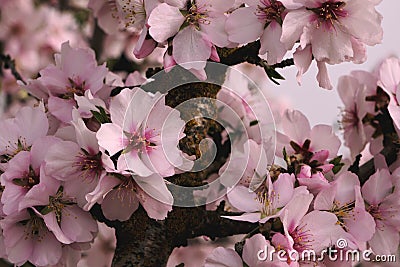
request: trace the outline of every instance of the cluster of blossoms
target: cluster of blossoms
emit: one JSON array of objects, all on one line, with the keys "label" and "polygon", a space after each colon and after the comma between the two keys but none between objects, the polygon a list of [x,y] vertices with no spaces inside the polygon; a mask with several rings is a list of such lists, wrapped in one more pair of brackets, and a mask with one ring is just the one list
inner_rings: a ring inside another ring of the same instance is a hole
[{"label": "cluster of blossoms", "polygon": [[[381,42],[383,34],[381,23],[382,17],[374,8],[381,1],[343,0],[243,0],[239,1],[229,0],[132,0],[130,1],[104,1],[102,6],[97,0],[97,15],[105,29],[117,28],[118,22],[128,28],[141,32],[140,36],[134,51],[137,57],[146,57],[158,46],[167,47],[164,56],[164,68],[168,69],[176,64],[183,66],[201,79],[206,79],[204,68],[207,60],[220,61],[217,48],[232,48],[258,40],[261,44],[259,54],[270,65],[281,62],[288,51],[292,50],[297,42],[299,43],[294,52],[294,62],[298,69],[297,77],[300,84],[301,77],[308,69],[314,58],[319,70],[317,77],[320,86],[328,89],[332,88],[325,64],[338,64],[344,62],[363,63],[366,59],[366,45],[372,46]],[[112,11],[104,7],[111,4]]]},{"label": "cluster of blossoms", "polygon": [[[184,121],[179,118],[179,112],[165,105],[164,95],[159,94],[151,95],[138,88],[122,90],[117,96],[110,98],[112,84],[124,84],[119,77],[108,71],[105,65],[97,65],[93,51],[88,49],[72,48],[64,42],[60,54],[55,55],[56,63],[41,70],[39,79],[28,80],[27,90],[42,101],[34,107],[22,107],[15,117],[2,121],[1,140],[1,192],[1,212],[2,243],[6,257],[10,262],[20,265],[27,261],[39,266],[62,264],[71,257],[79,260],[81,250],[87,249],[97,233],[97,223],[88,211],[96,203],[100,203],[104,214],[109,220],[127,220],[138,207],[140,202],[151,218],[162,220],[172,208],[172,197],[162,177],[175,174],[174,166],[164,155],[163,147],[169,147],[173,155],[179,155],[178,142],[183,136]],[[139,82],[131,75],[126,82],[131,83]],[[165,119],[169,115],[172,123],[165,125]],[[153,198],[145,192],[154,192]],[[162,127],[167,130],[162,136]],[[182,163],[175,159],[176,166]]]},{"label": "cluster of blossoms", "polygon": [[[380,0],[91,0],[87,4],[97,21],[95,30],[108,34],[99,39],[104,49],[98,48],[101,65],[85,40],[91,34],[75,33],[94,26],[93,18],[80,22],[68,12],[61,12],[49,4],[36,4],[32,1],[1,1],[0,42],[27,79],[19,81],[19,88],[29,93],[33,102],[18,109],[14,115],[0,121],[0,257],[19,267],[27,262],[39,266],[78,266],[103,264],[90,257],[81,258],[91,247],[99,249],[99,238],[116,241],[106,234],[97,220],[126,222],[140,208],[153,220],[167,220],[176,200],[171,180],[177,175],[197,168],[195,155],[189,155],[183,149],[188,127],[180,110],[168,105],[168,93],[150,92],[145,87],[155,81],[142,76],[141,72],[118,72],[110,58],[119,57],[117,64],[135,58],[139,70],[141,59],[148,68],[156,61],[168,74],[176,64],[189,71],[201,80],[207,80],[206,61],[215,61],[254,42],[258,44],[257,57],[249,62],[267,69],[282,62],[291,50],[299,84],[314,58],[319,70],[317,78],[321,87],[332,88],[325,65],[346,62],[363,63],[366,59],[366,45],[372,46],[382,41],[381,16],[375,9]],[[341,250],[370,250],[375,254],[396,254],[400,243],[400,162],[399,151],[400,121],[400,59],[392,57],[383,61],[374,72],[354,71],[340,79],[337,90],[344,104],[340,123],[344,137],[344,145],[351,151],[348,159],[338,154],[342,143],[330,125],[311,125],[302,112],[277,106],[268,107],[267,94],[233,68],[228,69],[221,87],[213,100],[216,120],[223,126],[207,133],[221,150],[218,160],[201,182],[208,186],[192,191],[193,203],[203,203],[208,211],[224,212],[220,220],[245,221],[257,228],[242,239],[242,249],[213,245],[196,266],[337,266],[335,262],[298,259],[261,261],[256,253],[266,248],[287,253],[313,250],[316,254],[336,246],[339,239],[345,239],[349,245]],[[364,162],[373,157],[374,169],[367,174],[360,172],[360,153]],[[10,66],[11,72],[2,73],[5,88],[17,71]],[[171,253],[170,261],[180,265],[180,248]],[[56,51],[54,62],[50,64],[48,56]],[[352,262],[341,262],[342,266],[352,266]],[[392,161],[386,159],[396,154]]]}]

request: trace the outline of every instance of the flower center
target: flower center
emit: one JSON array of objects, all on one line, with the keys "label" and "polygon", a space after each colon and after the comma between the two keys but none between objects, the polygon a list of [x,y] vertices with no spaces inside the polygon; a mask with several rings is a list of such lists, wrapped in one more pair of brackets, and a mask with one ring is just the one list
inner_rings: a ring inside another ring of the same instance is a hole
[{"label": "flower center", "polygon": [[25,235],[25,240],[31,238],[29,239],[37,238],[37,242],[43,240],[47,228],[42,218],[39,217],[35,212],[30,209],[28,209],[29,215],[30,213],[30,218],[19,222],[21,224],[26,227],[24,231]]},{"label": "flower center", "polygon": [[73,200],[72,198],[66,197],[64,196],[63,192],[63,188],[64,187],[60,186],[55,196],[49,196],[49,204],[41,210],[41,214],[45,215],[51,212],[54,212],[56,216],[57,222],[60,223],[61,221],[63,208],[64,209],[66,206],[76,204]]},{"label": "flower center", "polygon": [[360,120],[358,117],[357,106],[355,106],[354,110],[343,110],[341,124],[344,130],[355,127],[358,127],[358,124]]},{"label": "flower center", "polygon": [[344,219],[348,218],[353,215],[350,214],[353,210],[355,206],[355,202],[354,201],[341,205],[338,201],[334,201],[333,206],[330,212],[334,213],[337,217],[338,219],[337,225],[338,224],[344,228],[345,230],[346,228],[346,226],[344,222]]},{"label": "flower center", "polygon": [[267,23],[269,23],[273,21],[278,21],[276,22],[282,23],[282,14],[285,9],[283,5],[280,1],[272,0],[260,0],[260,1],[262,5],[258,5],[257,9],[256,14],[259,20],[264,21]]},{"label": "flower center", "polygon": [[313,236],[310,230],[306,228],[306,224],[299,226],[292,232],[290,234],[294,241],[294,243],[293,248],[297,251],[301,252],[302,251],[307,250],[312,248],[311,243],[312,242],[314,241]]},{"label": "flower center", "polygon": [[208,15],[208,11],[206,7],[206,5],[202,6],[199,6],[195,4],[192,4],[188,10],[187,12],[183,12],[186,20],[185,21],[185,22],[190,25],[194,25],[198,30],[200,24],[210,24],[210,21],[207,19]]},{"label": "flower center", "polygon": [[346,3],[344,2],[339,1],[335,2],[333,1],[329,1],[321,4],[321,7],[317,8],[311,8],[307,9],[310,10],[314,12],[317,16],[320,23],[319,22],[318,27],[321,23],[326,22],[329,26],[333,27],[333,23],[341,17],[345,17],[347,16],[347,12],[343,9]]},{"label": "flower center", "polygon": [[259,192],[257,195],[257,200],[262,204],[260,212],[261,212],[261,219],[262,219],[268,216],[274,215],[277,211],[277,210],[274,204],[276,203],[275,199],[280,197],[274,192],[276,191],[272,191],[269,195],[267,192]]},{"label": "flower center", "polygon": [[381,212],[379,208],[379,206],[375,205],[370,205],[367,209],[368,212],[372,215],[375,220],[383,220],[383,218]]},{"label": "flower center", "polygon": [[124,149],[122,153],[127,153],[133,150],[140,152],[140,153],[147,152],[151,151],[152,147],[157,145],[156,144],[151,142],[150,139],[153,135],[153,130],[149,130],[145,132],[144,136],[138,132],[131,133],[125,132],[125,136],[127,136],[129,140],[129,142],[128,146]]},{"label": "flower center", "polygon": [[[123,14],[122,21],[123,22],[125,23],[125,27],[129,27],[134,25],[137,20],[137,18],[139,14],[142,18],[146,16],[146,14],[143,1],[139,0],[127,0],[123,1],[120,1],[121,9]],[[113,6],[113,11],[112,16],[118,18],[118,15],[116,15],[117,10],[117,6]]]},{"label": "flower center", "polygon": [[19,136],[17,142],[12,143],[11,141],[8,141],[8,143],[5,147],[6,153],[0,156],[0,159],[2,163],[6,163],[9,161],[16,155],[21,151],[30,151],[31,148],[32,147],[27,145],[25,137]]},{"label": "flower center", "polygon": [[68,78],[69,82],[70,82],[70,86],[67,86],[66,89],[67,92],[61,95],[60,94],[60,98],[67,99],[74,99],[74,95],[80,96],[84,96],[85,90],[86,90],[86,86],[85,81],[81,82],[77,82],[72,79],[73,78]]},{"label": "flower center", "polygon": [[29,170],[25,175],[24,177],[20,178],[16,178],[11,181],[16,185],[23,187],[23,188],[30,189],[35,185],[39,184],[40,180],[39,175],[36,174],[36,173],[31,166],[29,166]]},{"label": "flower center", "polygon": [[82,172],[80,176],[91,181],[95,178],[98,178],[103,170],[103,167],[101,157],[101,152],[98,153],[94,155],[89,153],[83,149],[82,148],[82,152],[81,152],[76,156],[77,160],[75,161],[74,166],[77,167]]}]

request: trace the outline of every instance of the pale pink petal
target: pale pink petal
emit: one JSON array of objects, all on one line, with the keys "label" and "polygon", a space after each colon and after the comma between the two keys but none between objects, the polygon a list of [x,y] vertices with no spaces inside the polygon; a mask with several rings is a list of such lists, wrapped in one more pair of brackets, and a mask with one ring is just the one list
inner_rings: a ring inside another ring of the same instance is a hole
[{"label": "pale pink petal", "polygon": [[346,33],[342,31],[341,27],[336,27],[335,30],[328,30],[324,27],[320,27],[316,29],[314,25],[308,25],[312,30],[313,28],[311,46],[312,44],[312,52],[317,62],[327,62],[331,64],[337,64],[345,61],[348,59],[353,57],[354,55],[350,36]]},{"label": "pale pink petal", "polygon": [[205,33],[211,42],[215,45],[219,47],[225,47],[229,45],[230,43],[227,32],[225,30],[226,17],[224,15],[220,15],[214,18],[209,17],[208,19],[209,23],[204,23],[200,25],[201,31]]},{"label": "pale pink petal", "polygon": [[325,62],[319,61],[317,61],[318,72],[317,75],[317,81],[319,82],[319,86],[325,89],[327,89],[331,90],[333,87],[330,81],[329,75],[327,70]]},{"label": "pale pink petal", "polygon": [[[265,263],[267,262],[260,261],[257,256],[259,251],[262,250],[265,250],[266,246],[269,252],[270,252],[273,248],[270,244],[265,238],[262,234],[257,234],[246,240],[245,244],[243,248],[243,253],[242,257],[245,263],[249,266],[260,267],[267,264]],[[268,258],[267,261],[269,260]]]},{"label": "pale pink petal", "polygon": [[177,34],[173,40],[173,56],[177,64],[184,64],[183,67],[187,69],[193,69],[200,70],[204,69],[206,64],[206,60],[210,58],[211,52],[211,44],[203,38],[203,34],[194,27],[192,26],[188,26]]},{"label": "pale pink petal", "polygon": [[133,176],[133,178],[140,188],[148,194],[148,195],[157,200],[168,205],[172,205],[173,203],[173,198],[171,193],[168,189],[164,180],[160,175],[156,174],[153,174],[147,177],[141,177]]},{"label": "pale pink petal", "polygon": [[165,3],[163,3],[154,8],[150,15],[148,20],[148,24],[150,27],[149,32],[152,37],[158,42],[164,42],[170,37],[174,36],[179,30],[185,19],[185,18],[181,13],[178,7],[171,6]]},{"label": "pale pink petal", "polygon": [[126,145],[127,141],[125,137],[123,135],[123,131],[120,127],[115,124],[108,123],[106,124],[102,124],[96,135],[100,147],[101,147],[105,150],[107,150],[111,156],[124,149]]},{"label": "pale pink petal", "polygon": [[56,265],[60,261],[62,254],[62,245],[55,237],[50,231],[43,235],[43,239],[39,242],[35,242],[30,260],[29,261],[34,264],[38,266]]},{"label": "pale pink petal", "polygon": [[317,210],[323,210],[327,211],[331,210],[334,204],[334,201],[337,190],[337,188],[335,184],[333,184],[328,187],[320,191],[316,197],[314,203],[314,209]]},{"label": "pale pink petal", "polygon": [[113,190],[107,194],[103,201],[101,205],[105,217],[110,220],[115,220],[124,221],[128,220],[135,210],[136,211],[139,205],[139,202],[134,192],[130,189],[118,188],[120,189]]},{"label": "pale pink petal", "polygon": [[400,83],[400,60],[394,57],[391,57],[387,59],[381,64],[379,71],[380,80],[382,83],[384,91],[385,89],[389,95],[395,94],[396,92],[397,87]]},{"label": "pale pink petal", "polygon": [[309,193],[305,194],[299,194],[295,195],[292,199],[285,207],[285,213],[280,214],[281,220],[283,220],[283,216],[287,216],[286,219],[287,223],[286,228],[289,232],[293,231],[299,224],[301,219],[302,219],[307,212],[311,203],[313,199],[313,195]]},{"label": "pale pink petal", "polygon": [[299,40],[304,28],[311,20],[313,13],[304,9],[300,9],[298,10],[294,10],[288,13],[283,21],[282,30],[281,42],[285,44],[287,49],[290,50],[297,41]]},{"label": "pale pink petal", "polygon": [[226,21],[225,29],[228,34],[228,39],[232,42],[243,44],[251,42],[256,40],[262,35],[264,26],[262,22],[259,20],[255,14],[255,7],[251,8],[240,8],[236,10],[229,15]]},{"label": "pale pink petal", "polygon": [[90,210],[95,203],[100,203],[102,202],[105,195],[107,193],[115,187],[121,183],[121,180],[113,176],[107,175],[101,178],[93,192],[89,193],[86,195],[86,199],[88,203],[84,206],[84,210]]},{"label": "pale pink petal", "polygon": [[375,254],[380,255],[388,255],[396,253],[398,249],[399,244],[400,240],[399,233],[396,229],[390,226],[386,225],[381,221],[377,220],[376,222],[377,226],[375,233],[372,238],[368,242]]},{"label": "pale pink petal", "polygon": [[57,179],[64,181],[76,178],[76,176],[72,176],[77,173],[79,166],[77,166],[77,158],[76,158],[81,151],[79,146],[76,143],[68,141],[64,141],[59,143],[52,146],[49,150],[47,154],[45,159],[46,163],[45,168],[46,173]]},{"label": "pale pink petal", "polygon": [[204,267],[243,267],[242,259],[240,257],[233,249],[227,249],[222,247],[218,247],[211,252],[213,253],[206,258]]},{"label": "pale pink petal", "polygon": [[[140,189],[138,189],[138,193],[137,198],[138,196],[139,201],[145,210],[148,216],[153,219],[158,220],[164,220],[167,216],[168,212],[172,211],[172,196],[166,188],[164,189],[168,191],[169,196],[162,196],[162,198],[169,198],[169,200],[166,200],[171,204],[166,204],[166,201],[160,202],[161,198],[151,195],[147,195],[147,191],[143,191]],[[154,187],[153,190],[154,192]]]},{"label": "pale pink petal", "polygon": [[280,208],[286,205],[290,200],[293,196],[294,192],[294,188],[295,178],[294,174],[289,174],[285,173],[287,174],[281,174],[279,175],[277,180],[273,183],[273,190],[276,195],[277,193],[276,207]]},{"label": "pale pink petal", "polygon": [[62,213],[61,224],[61,228],[63,232],[67,237],[76,242],[91,242],[94,238],[94,236],[98,229],[97,224],[89,212],[84,211],[76,205],[71,206],[65,206]]},{"label": "pale pink petal", "polygon": [[33,143],[37,139],[46,135],[48,131],[49,127],[49,123],[44,109],[43,103],[36,107],[33,108],[29,107],[22,107],[18,112],[15,119],[15,123],[18,128],[20,132],[20,135],[24,136],[25,140],[28,145]]},{"label": "pale pink petal", "polygon": [[[302,231],[309,231],[312,235],[312,239],[308,245],[310,245],[314,251],[318,252],[334,243],[337,237],[345,233],[341,227],[337,223],[337,217],[333,214],[329,212],[321,211],[312,211],[305,215],[301,222],[300,227],[304,227]],[[325,227],[321,227],[322,224]]]},{"label": "pale pink petal", "polygon": [[[295,110],[289,111],[291,110],[286,110],[282,119],[282,127],[286,135],[288,135],[292,141],[294,141],[300,145],[302,145],[305,140],[311,137],[309,135],[311,128],[308,119],[299,111]],[[322,136],[318,136],[319,139]]]},{"label": "pale pink petal", "polygon": [[312,57],[311,46],[307,46],[303,49],[302,50],[299,46],[296,50],[296,51],[293,55],[295,65],[298,70],[296,77],[297,79],[298,84],[301,84],[301,79],[303,74],[308,70],[310,66],[312,61]]},{"label": "pale pink petal", "polygon": [[355,0],[351,1],[346,1],[346,10],[349,14],[348,16],[340,17],[339,23],[345,27],[348,32],[364,43],[368,45],[375,45],[381,43],[383,36],[383,30],[381,26],[382,15],[377,12],[375,8],[375,4],[370,1],[366,2],[362,0]]},{"label": "pale pink petal", "polygon": [[120,156],[117,163],[117,169],[121,171],[131,170],[132,171],[137,175],[145,177],[150,175],[156,171],[152,169],[149,168],[153,166],[147,166],[141,158],[136,150],[133,150],[128,153],[125,153]]},{"label": "pale pink petal", "polygon": [[336,185],[337,189],[337,194],[335,198],[340,204],[341,205],[352,202],[355,200],[355,193],[354,189],[355,187],[360,185],[359,179],[358,178],[355,174],[348,171],[345,171],[338,176],[333,183]]},{"label": "pale pink petal", "polygon": [[72,119],[72,112],[73,106],[74,108],[76,104],[75,100],[71,99],[62,99],[57,97],[51,96],[50,96],[48,100],[48,106],[49,112],[62,122],[69,123]]},{"label": "pale pink petal", "polygon": [[275,64],[282,61],[283,58],[287,51],[285,46],[280,40],[282,32],[282,28],[276,21],[272,21],[265,29],[260,39],[261,47],[259,53],[263,54],[267,53],[267,61],[269,65]]},{"label": "pale pink petal", "polygon": [[54,212],[51,212],[47,214],[42,216],[46,225],[49,229],[49,230],[53,232],[53,233],[57,239],[59,241],[65,244],[70,244],[74,242],[74,241],[65,235],[60,226],[57,220],[56,216]]},{"label": "pale pink petal", "polygon": [[244,186],[238,186],[234,187],[232,190],[228,191],[228,199],[231,205],[235,207],[237,209],[241,211],[248,212],[253,212],[260,211],[261,205],[261,203],[257,200],[257,196],[255,192],[252,191],[248,188]]},{"label": "pale pink petal", "polygon": [[310,150],[314,152],[325,150],[329,151],[329,157],[332,158],[336,156],[338,152],[339,148],[341,144],[340,140],[336,135],[334,132],[332,127],[327,125],[317,125],[312,128],[310,135],[311,140]]},{"label": "pale pink petal", "polygon": [[372,175],[365,183],[362,188],[362,193],[365,200],[371,205],[377,205],[381,203],[385,197],[392,193],[393,185],[390,178],[391,175],[387,169],[378,169],[375,174]]}]

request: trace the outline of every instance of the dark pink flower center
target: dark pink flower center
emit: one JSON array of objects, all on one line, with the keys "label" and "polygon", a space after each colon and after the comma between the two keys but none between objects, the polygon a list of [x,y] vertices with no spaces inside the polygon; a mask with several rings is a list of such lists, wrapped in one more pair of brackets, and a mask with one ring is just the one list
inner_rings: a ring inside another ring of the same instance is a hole
[{"label": "dark pink flower center", "polygon": [[282,22],[282,15],[285,9],[283,5],[280,1],[272,0],[260,0],[261,4],[262,5],[258,5],[257,9],[256,14],[259,19],[259,20],[264,21],[268,23],[272,21],[276,21],[280,23]]},{"label": "dark pink flower center", "polygon": [[383,220],[383,218],[380,210],[378,205],[370,205],[367,210],[373,217],[376,220]]},{"label": "dark pink flower center", "polygon": [[83,150],[76,156],[77,160],[75,162],[74,166],[78,168],[81,172],[81,177],[82,177],[91,181],[96,178],[100,177],[101,172],[103,171],[103,167],[101,158],[101,154],[100,152],[96,154],[91,154]]},{"label": "dark pink flower center", "polygon": [[126,133],[125,134],[129,139],[129,145],[124,149],[123,153],[127,153],[133,150],[137,151],[141,153],[146,152],[150,152],[156,144],[151,141],[152,137],[154,137],[155,133],[155,129],[151,129],[153,130],[146,130],[144,134],[139,133],[141,132]]},{"label": "dark pink flower center", "polygon": [[36,173],[30,165],[29,169],[23,177],[19,178],[14,178],[12,181],[14,184],[22,187],[27,189],[31,189],[34,185],[37,185],[40,181],[39,175],[37,174]]},{"label": "dark pink flower center", "polygon": [[294,243],[293,247],[295,250],[300,252],[305,250],[312,249],[312,247],[311,243],[314,241],[313,236],[310,230],[306,228],[306,224],[302,225],[300,225],[292,232],[290,234],[294,241]]},{"label": "dark pink flower center", "polygon": [[319,22],[318,26],[322,23],[326,23],[329,27],[333,27],[333,23],[341,17],[345,17],[349,14],[344,10],[344,5],[345,7],[346,3],[341,1],[336,1],[330,0],[332,1],[325,2],[321,4],[321,7],[308,9],[312,11],[317,15]]},{"label": "dark pink flower center", "polygon": [[60,98],[67,99],[74,99],[74,95],[80,96],[84,96],[85,91],[87,90],[86,86],[85,81],[79,82],[81,81],[76,81],[80,79],[76,79],[68,78],[70,85],[66,87],[66,93],[60,95]]}]

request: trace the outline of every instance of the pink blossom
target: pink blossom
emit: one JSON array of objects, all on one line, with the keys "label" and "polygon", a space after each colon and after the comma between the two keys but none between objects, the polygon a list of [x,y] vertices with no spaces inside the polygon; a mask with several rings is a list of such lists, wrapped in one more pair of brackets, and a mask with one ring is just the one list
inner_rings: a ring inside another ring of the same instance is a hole
[{"label": "pink blossom", "polygon": [[279,217],[284,210],[286,205],[299,194],[309,194],[305,187],[294,188],[295,179],[294,175],[284,174],[280,174],[277,180],[273,184],[269,175],[267,178],[266,185],[261,188],[256,192],[254,192],[245,187],[240,185],[235,187],[230,191],[228,193],[228,199],[231,205],[240,211],[244,211],[245,213],[239,216],[223,216],[223,217],[235,220],[264,223],[273,218]]},{"label": "pink blossom", "polygon": [[282,32],[282,21],[286,12],[285,13],[285,8],[281,2],[276,0],[248,0],[244,2],[249,6],[237,9],[230,14],[226,22],[225,27],[229,37],[229,40],[234,43],[244,44],[260,39],[261,46],[259,54],[263,54],[267,53],[267,58],[268,64],[274,64],[281,61],[287,50],[284,44],[280,40]]},{"label": "pink blossom", "polygon": [[372,249],[377,254],[392,254],[397,251],[400,241],[399,231],[400,227],[400,217],[398,211],[400,208],[400,204],[398,191],[393,192],[393,180],[399,177],[392,177],[387,168],[379,169],[365,182],[362,188],[362,193],[367,205],[367,210],[374,218],[376,225],[375,233],[370,241],[368,242]]},{"label": "pink blossom", "polygon": [[376,94],[376,87],[377,79],[370,73],[362,71],[355,72],[352,72],[350,76],[344,76],[340,78],[338,85],[338,93],[345,106],[343,112],[341,123],[344,131],[344,135],[345,145],[350,148],[352,158],[362,152],[365,146],[370,140],[375,129],[370,125],[365,125],[363,122],[364,117],[368,114],[375,114],[374,108],[376,107],[374,102],[365,101],[367,96],[371,96]]},{"label": "pink blossom", "polygon": [[24,198],[19,204],[19,209],[33,207],[43,219],[46,225],[54,234],[59,241],[65,244],[70,244],[76,242],[92,242],[97,232],[97,224],[90,214],[81,209],[75,202],[74,192],[68,192],[63,186],[62,182],[48,176],[42,176],[40,183],[31,188]]},{"label": "pink blossom", "polygon": [[47,227],[43,219],[31,209],[25,209],[8,216],[4,219],[0,221],[1,228],[3,229],[4,241],[8,260],[17,265],[21,265],[28,261],[37,266],[44,266],[57,264],[61,258],[62,254],[62,250],[61,243],[56,239],[54,235]]},{"label": "pink blossom", "polygon": [[14,118],[4,120],[1,122],[3,126],[0,129],[0,155],[6,156],[6,159],[10,159],[21,151],[25,151],[29,150],[35,140],[39,139],[41,137],[46,136],[49,128],[49,123],[45,113],[43,104],[41,104],[37,107],[22,107],[18,112]]},{"label": "pink blossom", "polygon": [[268,163],[272,163],[274,154],[271,143],[275,128],[274,119],[271,113],[268,105],[268,101],[263,93],[257,88],[253,88],[249,78],[245,77],[241,72],[235,69],[230,69],[227,71],[226,78],[217,96],[218,119],[224,123],[224,127],[228,134],[233,145],[240,149],[243,144],[250,138],[259,144],[264,143],[267,154]]},{"label": "pink blossom", "polygon": [[151,13],[148,20],[150,35],[159,43],[165,42],[168,38],[173,37],[172,48],[172,56],[177,64],[181,64],[184,68],[195,71],[198,77],[205,77],[204,67],[207,59],[211,58],[213,53],[213,46],[223,47],[228,46],[230,42],[224,28],[226,19],[225,12],[229,10],[234,4],[233,0],[226,1],[217,0],[211,2],[207,0],[193,1],[180,0],[178,1],[171,1],[158,5]]},{"label": "pink blossom", "polygon": [[[213,250],[211,254],[206,259],[204,267],[222,267],[226,266],[233,267],[241,267],[245,265],[251,267],[281,267],[290,266],[285,262],[281,262],[275,256],[273,261],[269,261],[268,256],[265,261],[258,260],[258,253],[260,250],[269,252],[275,250],[275,249],[265,237],[261,234],[257,234],[247,239],[244,245],[242,259],[234,250],[229,248],[219,247]],[[263,254],[260,256],[264,256]]]},{"label": "pink blossom", "polygon": [[[167,188],[163,179],[158,174],[153,174],[147,177],[143,178],[136,176],[126,176],[116,174],[112,175],[107,175],[101,178],[95,190],[86,196],[88,203],[85,207],[87,211],[96,203],[100,203],[105,217],[111,220],[117,220],[124,221],[129,219],[132,214],[136,211],[140,203],[146,211],[149,217],[154,219],[161,220],[166,218],[168,212],[172,210],[172,205],[173,199],[171,194]],[[121,207],[117,209],[114,207]]]},{"label": "pink blossom", "polygon": [[[83,207],[86,203],[85,195],[94,190],[100,178],[106,174],[103,165],[103,159],[110,160],[101,156],[102,155],[97,144],[96,133],[89,130],[86,126],[81,118],[76,118],[72,122],[76,138],[76,142],[68,141],[62,141],[49,148],[45,158],[46,163],[44,168],[47,174],[58,180],[65,182],[64,187],[68,190],[75,191],[74,195],[79,206]],[[109,162],[108,164],[113,164]]]},{"label": "pink blossom", "polygon": [[334,214],[338,217],[339,224],[359,242],[365,242],[371,239],[375,232],[375,223],[372,216],[366,211],[364,201],[361,196],[360,185],[358,178],[355,174],[348,172],[344,172],[337,177],[330,185],[331,186],[321,191],[316,197],[314,207],[317,210],[322,210],[330,212]]},{"label": "pink blossom", "polygon": [[389,112],[397,129],[400,129],[400,59],[392,57],[385,60],[381,65],[379,71],[379,82],[382,86],[385,91],[389,94],[390,100],[388,107]]},{"label": "pink blossom", "polygon": [[[317,77],[321,86],[328,89],[332,88],[326,70],[325,64],[336,64],[347,61],[351,61],[357,63],[361,63],[365,61],[366,57],[365,45],[375,45],[381,42],[383,34],[381,23],[382,17],[375,9],[376,1],[350,0],[341,1],[335,0],[296,0],[295,3],[301,4],[301,8],[290,10],[283,21],[281,42],[285,44],[288,49],[292,48],[295,42],[300,41],[300,45],[295,54],[296,65],[299,70],[299,76],[307,70],[311,62],[311,54],[318,63],[319,73]],[[305,52],[307,56],[303,55]]]},{"label": "pink blossom", "polygon": [[[284,213],[280,215],[283,225],[285,234],[283,235],[279,233],[275,235],[280,235],[280,238],[273,236],[273,242],[275,246],[279,245],[289,251],[294,249],[300,254],[305,250],[312,250],[318,253],[335,243],[338,238],[347,235],[344,231],[337,223],[337,218],[334,214],[324,211],[315,210],[307,213],[310,204],[313,199],[312,194],[299,194],[296,198],[287,205]],[[298,266],[295,261],[294,266]]]},{"label": "pink blossom", "polygon": [[301,151],[306,152],[313,152],[313,153],[324,150],[329,152],[329,158],[332,158],[336,156],[341,143],[338,137],[334,133],[332,127],[327,125],[317,125],[311,128],[308,119],[299,111],[294,110],[294,111],[287,110],[284,114],[281,123],[284,134],[277,131],[277,144],[276,155],[282,157],[283,157],[282,151],[284,147],[288,155],[292,155],[294,153],[299,153],[299,151],[295,151],[290,142],[294,142],[298,147],[302,148]]},{"label": "pink blossom", "polygon": [[268,174],[268,158],[263,146],[258,144],[250,138],[244,145],[244,152],[238,151],[230,155],[230,159],[221,167],[219,171],[220,179],[221,183],[228,187],[232,187],[232,177],[238,180],[238,184],[244,186],[249,187],[254,190],[264,181]]},{"label": "pink blossom", "polygon": [[56,143],[59,142],[59,139],[51,136],[47,137],[43,137],[37,140],[32,146],[29,151],[22,151],[10,160],[5,171],[1,176],[2,185],[6,187],[5,188],[2,194],[1,202],[4,204],[3,208],[3,212],[8,215],[14,213],[20,209],[19,205],[29,191],[36,185],[37,185],[44,176],[43,163],[46,151],[42,149],[45,145],[49,148]]},{"label": "pink blossom", "polygon": [[92,266],[111,266],[114,253],[116,245],[116,238],[114,229],[107,226],[103,223],[98,223],[99,232],[94,241],[94,242],[89,250],[85,252],[85,256],[80,261],[77,266],[79,267]]},{"label": "pink blossom", "polygon": [[180,119],[178,111],[166,106],[164,96],[157,94],[153,97],[148,94],[139,88],[134,88],[133,90],[125,89],[111,100],[110,109],[112,123],[102,124],[96,135],[101,149],[108,152],[110,156],[122,151],[122,155],[118,159],[117,169],[120,171],[125,171],[129,170],[140,176],[147,176],[156,172],[163,176],[169,176],[175,173],[174,167],[182,164],[181,152],[178,148],[178,142],[183,136],[184,121]]},{"label": "pink blossom", "polygon": [[61,54],[55,54],[56,65],[51,65],[40,71],[41,76],[39,79],[43,85],[47,87],[50,96],[48,100],[48,106],[49,112],[63,122],[69,123],[72,119],[72,109],[76,104],[74,95],[83,96],[88,89],[94,97],[99,94],[104,85],[103,80],[106,76],[108,71],[105,65],[98,66],[93,50],[77,48],[71,48],[68,42],[62,44]]}]

